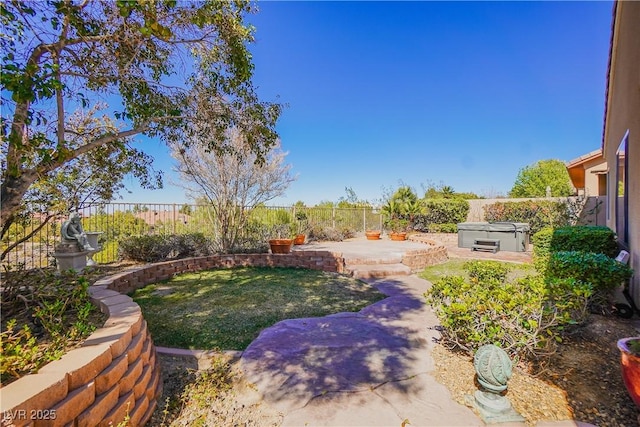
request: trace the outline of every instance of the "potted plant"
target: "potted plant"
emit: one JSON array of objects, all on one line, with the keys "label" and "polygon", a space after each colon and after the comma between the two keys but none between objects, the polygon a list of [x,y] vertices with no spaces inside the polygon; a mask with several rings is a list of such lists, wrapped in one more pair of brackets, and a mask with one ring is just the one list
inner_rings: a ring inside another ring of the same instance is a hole
[{"label": "potted plant", "polygon": [[306,236],[310,230],[310,226],[307,217],[306,213],[302,212],[298,212],[296,215],[296,222],[292,223],[291,229],[292,235],[294,238],[294,245],[301,245],[305,243]]},{"label": "potted plant", "polygon": [[381,235],[381,231],[379,230],[366,230],[365,233],[367,240],[379,240]]},{"label": "potted plant", "polygon": [[409,220],[401,218],[394,218],[387,221],[387,225],[391,231],[389,235],[392,240],[398,241],[402,241],[406,240],[407,232],[409,225]]},{"label": "potted plant", "polygon": [[390,238],[393,240],[405,240],[411,223],[411,218],[421,211],[421,205],[417,198],[410,188],[406,187],[399,188],[382,208],[382,214],[386,217],[385,226],[390,229]]},{"label": "potted plant", "polygon": [[291,228],[289,224],[278,224],[273,226],[271,234],[272,238],[269,239],[269,243],[271,251],[271,253],[278,254],[288,254],[291,250],[294,240],[290,236],[290,232]]},{"label": "potted plant", "polygon": [[621,368],[623,380],[630,396],[637,406],[640,407],[640,337],[629,337],[621,339],[616,343],[621,353]]}]

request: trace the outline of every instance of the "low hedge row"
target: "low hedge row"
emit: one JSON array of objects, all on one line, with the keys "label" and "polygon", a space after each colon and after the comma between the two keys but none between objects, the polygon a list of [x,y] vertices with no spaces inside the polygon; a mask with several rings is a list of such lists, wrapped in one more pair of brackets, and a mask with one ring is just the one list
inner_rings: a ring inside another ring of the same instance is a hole
[{"label": "low hedge row", "polygon": [[600,301],[606,301],[612,290],[613,290],[630,279],[633,273],[631,268],[602,253],[598,253],[579,251],[562,251],[552,253],[549,258],[546,268],[545,273],[547,277],[556,278],[572,278],[587,283],[591,284],[594,291],[594,295]]},{"label": "low hedge row", "polygon": [[172,258],[181,258],[203,256],[210,255],[214,253],[212,249],[212,242],[201,233],[189,233],[191,234],[171,235],[154,235],[130,236],[120,240],[118,246],[118,255],[122,259],[144,262],[156,262],[166,260]]},{"label": "low hedge row", "polygon": [[607,227],[601,226],[569,226],[560,228],[546,227],[536,233],[532,237],[532,242],[534,246],[534,256],[545,256],[553,252],[566,251],[578,251],[604,254],[610,257],[615,257],[618,252],[618,247],[615,234],[612,230]]}]

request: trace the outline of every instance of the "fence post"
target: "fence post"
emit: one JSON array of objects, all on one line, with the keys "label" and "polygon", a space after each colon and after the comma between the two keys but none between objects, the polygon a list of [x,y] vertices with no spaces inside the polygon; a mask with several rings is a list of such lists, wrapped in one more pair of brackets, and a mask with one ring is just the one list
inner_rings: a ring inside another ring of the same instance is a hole
[{"label": "fence post", "polygon": [[361,231],[366,232],[366,209],[367,208],[363,207],[363,230]]},{"label": "fence post", "polygon": [[173,203],[173,212],[172,216],[173,216],[172,234],[176,235],[176,205],[177,204]]},{"label": "fence post", "polygon": [[332,208],[332,228],[336,229],[335,218],[336,210],[334,205]]}]

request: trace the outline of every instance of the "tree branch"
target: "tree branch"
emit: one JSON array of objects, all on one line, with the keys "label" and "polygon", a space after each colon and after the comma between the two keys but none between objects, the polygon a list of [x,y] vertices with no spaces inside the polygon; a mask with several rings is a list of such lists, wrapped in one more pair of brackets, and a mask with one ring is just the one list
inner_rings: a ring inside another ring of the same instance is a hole
[{"label": "tree branch", "polygon": [[4,260],[7,255],[10,252],[20,244],[28,240],[32,237],[38,232],[53,218],[59,214],[53,214],[47,213],[47,216],[41,224],[39,225],[29,233],[25,235],[16,241],[10,244],[4,249],[0,255],[0,261]]}]

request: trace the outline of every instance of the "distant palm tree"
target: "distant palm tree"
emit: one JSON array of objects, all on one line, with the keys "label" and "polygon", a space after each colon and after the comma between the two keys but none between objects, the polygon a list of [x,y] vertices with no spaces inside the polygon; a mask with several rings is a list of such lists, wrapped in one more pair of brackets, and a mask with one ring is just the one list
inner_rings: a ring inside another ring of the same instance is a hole
[{"label": "distant palm tree", "polygon": [[453,187],[444,185],[441,189],[441,192],[444,198],[451,198],[454,196],[455,192],[453,188]]}]

